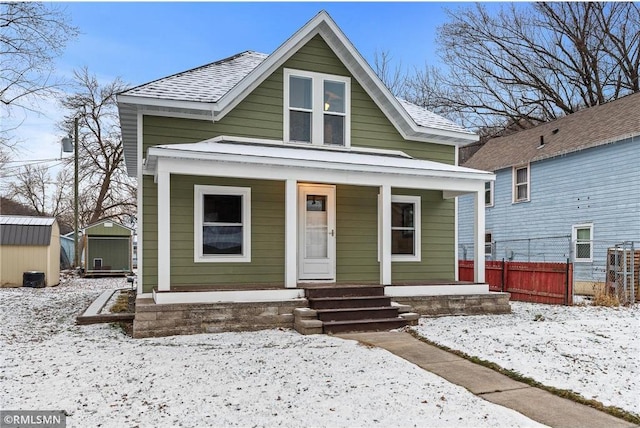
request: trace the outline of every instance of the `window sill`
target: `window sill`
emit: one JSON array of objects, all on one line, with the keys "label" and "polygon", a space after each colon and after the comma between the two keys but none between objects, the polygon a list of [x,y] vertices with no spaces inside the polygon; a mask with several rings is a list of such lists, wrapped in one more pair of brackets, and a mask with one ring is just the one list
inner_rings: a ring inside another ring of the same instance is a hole
[{"label": "window sill", "polygon": [[404,256],[396,255],[392,255],[391,261],[394,262],[421,262],[421,258],[420,256],[410,255]]},{"label": "window sill", "polygon": [[222,256],[196,256],[194,259],[194,263],[251,263],[251,256],[235,256],[237,255],[230,256],[226,256],[220,255]]}]

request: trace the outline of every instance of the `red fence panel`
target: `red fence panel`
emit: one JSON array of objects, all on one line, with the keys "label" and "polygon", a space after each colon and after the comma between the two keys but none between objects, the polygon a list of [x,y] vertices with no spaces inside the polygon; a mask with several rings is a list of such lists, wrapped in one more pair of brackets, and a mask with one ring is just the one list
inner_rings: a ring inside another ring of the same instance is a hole
[{"label": "red fence panel", "polygon": [[[505,291],[511,294],[510,300],[539,303],[572,305],[573,285],[573,265],[568,263],[485,261],[485,280],[489,285],[490,291]],[[474,261],[462,260],[459,263],[459,280],[464,281],[474,281]]]}]

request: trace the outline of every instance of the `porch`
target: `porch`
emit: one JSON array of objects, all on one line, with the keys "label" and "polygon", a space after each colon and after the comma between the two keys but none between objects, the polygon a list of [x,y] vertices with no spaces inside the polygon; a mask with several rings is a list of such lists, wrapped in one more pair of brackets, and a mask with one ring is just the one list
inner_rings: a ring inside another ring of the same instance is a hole
[{"label": "porch", "polygon": [[[376,330],[398,327],[405,324],[397,321],[416,322],[419,317],[454,315],[498,314],[510,312],[509,294],[489,292],[488,285],[461,281],[429,281],[429,282],[383,286],[374,283],[342,284],[299,284],[300,288],[285,290],[274,286],[251,290],[252,299],[247,295],[237,295],[238,291],[218,287],[212,288],[200,287],[178,291],[161,292],[154,290],[153,298],[145,297],[137,299],[133,331],[134,337],[144,337],[282,328],[294,328],[302,334],[330,333],[339,331]],[[340,302],[337,312],[326,306],[327,299],[323,300],[321,307],[311,308],[314,297],[336,296]],[[358,299],[359,293],[344,293],[345,289],[372,289],[378,290],[367,290],[365,294],[371,295],[368,302],[355,304],[356,311],[350,298]],[[295,296],[289,299],[269,299],[270,293],[279,291],[296,292]],[[318,309],[324,310],[325,320],[318,313]],[[371,299],[384,298],[385,302]],[[389,310],[397,312],[390,315]],[[326,329],[327,321],[331,327]],[[337,295],[333,290],[340,290]]]}]

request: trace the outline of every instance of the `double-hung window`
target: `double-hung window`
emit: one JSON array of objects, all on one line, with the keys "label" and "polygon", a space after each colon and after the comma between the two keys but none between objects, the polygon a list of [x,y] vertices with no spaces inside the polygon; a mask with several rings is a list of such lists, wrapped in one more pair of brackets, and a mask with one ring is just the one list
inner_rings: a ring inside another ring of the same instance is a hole
[{"label": "double-hung window", "polygon": [[593,258],[593,224],[582,224],[580,225],[574,225],[572,229],[572,234],[574,261],[577,262],[592,262]]},{"label": "double-hung window", "polygon": [[420,205],[420,197],[414,196],[392,195],[391,231],[392,261],[421,261],[420,240],[421,235],[420,226],[421,222]]},{"label": "double-hung window", "polygon": [[525,166],[513,167],[513,203],[529,201],[530,195],[529,183],[530,179],[529,165],[523,165]]},{"label": "double-hung window", "polygon": [[494,182],[492,181],[488,181],[486,182],[485,183],[485,206],[487,207],[491,207],[494,205],[493,196]]},{"label": "double-hung window", "polygon": [[194,258],[195,262],[251,262],[250,234],[250,215],[251,211],[250,188],[196,185],[194,189],[194,237],[195,245]]},{"label": "double-hung window", "polygon": [[284,142],[307,143],[317,145],[350,147],[350,78],[346,77],[298,70],[284,69],[284,86],[285,90],[284,99]]}]

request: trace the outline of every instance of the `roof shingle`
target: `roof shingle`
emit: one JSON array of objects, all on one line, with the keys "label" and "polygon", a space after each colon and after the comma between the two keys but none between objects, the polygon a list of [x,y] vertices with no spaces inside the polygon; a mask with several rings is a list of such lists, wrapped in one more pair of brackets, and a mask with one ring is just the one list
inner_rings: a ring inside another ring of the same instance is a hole
[{"label": "roof shingle", "polygon": [[547,123],[511,135],[490,140],[463,165],[470,168],[492,171],[546,159],[618,141],[640,135],[640,93],[635,93],[601,105],[588,108]]}]

